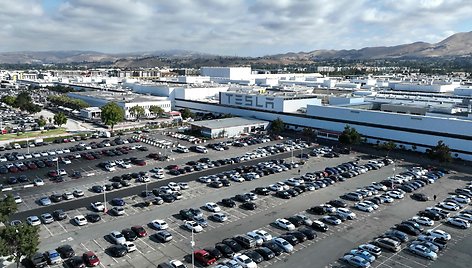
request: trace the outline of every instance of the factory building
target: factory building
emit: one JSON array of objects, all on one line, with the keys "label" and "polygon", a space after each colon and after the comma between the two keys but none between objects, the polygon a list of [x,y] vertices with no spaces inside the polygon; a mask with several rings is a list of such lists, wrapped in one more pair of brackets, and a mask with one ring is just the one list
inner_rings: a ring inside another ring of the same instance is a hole
[{"label": "factory building", "polygon": [[270,122],[266,121],[248,118],[232,117],[234,118],[228,118],[212,120],[198,121],[190,123],[192,130],[200,132],[201,136],[212,138],[234,137],[249,133],[266,130]]}]

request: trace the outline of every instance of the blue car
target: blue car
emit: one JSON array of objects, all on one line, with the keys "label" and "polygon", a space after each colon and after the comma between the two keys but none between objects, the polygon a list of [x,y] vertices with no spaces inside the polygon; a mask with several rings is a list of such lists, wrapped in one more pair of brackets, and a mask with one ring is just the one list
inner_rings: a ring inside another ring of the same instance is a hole
[{"label": "blue car", "polygon": [[115,206],[123,206],[125,205],[125,201],[121,198],[116,198],[112,199],[112,204]]},{"label": "blue car", "polygon": [[51,204],[51,201],[49,197],[43,197],[38,200],[39,204],[43,206],[47,206]]},{"label": "blue car", "polygon": [[349,252],[349,253],[355,256],[358,256],[364,259],[369,262],[372,262],[376,260],[375,256],[374,256],[368,252],[364,250],[356,249],[354,249]]}]

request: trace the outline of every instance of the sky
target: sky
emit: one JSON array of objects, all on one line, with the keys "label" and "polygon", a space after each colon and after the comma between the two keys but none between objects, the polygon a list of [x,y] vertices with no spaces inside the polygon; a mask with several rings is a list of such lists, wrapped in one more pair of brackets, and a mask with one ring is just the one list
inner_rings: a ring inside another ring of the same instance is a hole
[{"label": "sky", "polygon": [[0,0],[0,52],[25,51],[76,50],[87,50],[111,53],[138,52],[179,49],[219,55],[246,56],[260,56],[291,52],[310,51],[318,49],[355,49],[372,46],[387,46],[422,41],[435,43],[457,32],[472,31],[472,0],[466,0],[14,0]]}]

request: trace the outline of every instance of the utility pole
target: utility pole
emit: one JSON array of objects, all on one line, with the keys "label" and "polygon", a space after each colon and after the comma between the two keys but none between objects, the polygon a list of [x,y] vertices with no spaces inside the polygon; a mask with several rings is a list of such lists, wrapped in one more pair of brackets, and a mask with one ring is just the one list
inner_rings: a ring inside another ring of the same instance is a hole
[{"label": "utility pole", "polygon": [[194,261],[194,248],[195,244],[194,237],[194,231],[192,227],[191,238],[191,248],[192,264],[192,268],[196,267],[193,265],[195,264]]},{"label": "utility pole", "polygon": [[107,212],[107,208],[106,193],[106,188],[104,184],[103,188],[104,200],[104,214],[108,213]]}]

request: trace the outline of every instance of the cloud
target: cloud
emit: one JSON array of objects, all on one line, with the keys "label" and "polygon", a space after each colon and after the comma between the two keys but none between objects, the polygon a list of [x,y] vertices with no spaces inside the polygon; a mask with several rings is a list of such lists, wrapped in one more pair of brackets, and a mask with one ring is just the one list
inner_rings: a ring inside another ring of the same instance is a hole
[{"label": "cloud", "polygon": [[417,41],[437,42],[455,32],[462,30],[471,24],[472,4],[465,0],[380,0],[376,1],[360,0],[340,0],[332,1],[310,0],[138,0],[59,0],[53,5],[45,5],[45,0],[28,0],[16,1],[0,0],[0,36],[3,51],[34,50],[93,50],[107,52],[151,51],[169,49],[184,49],[216,54],[250,56],[319,49],[359,48],[368,46],[393,45]]}]

